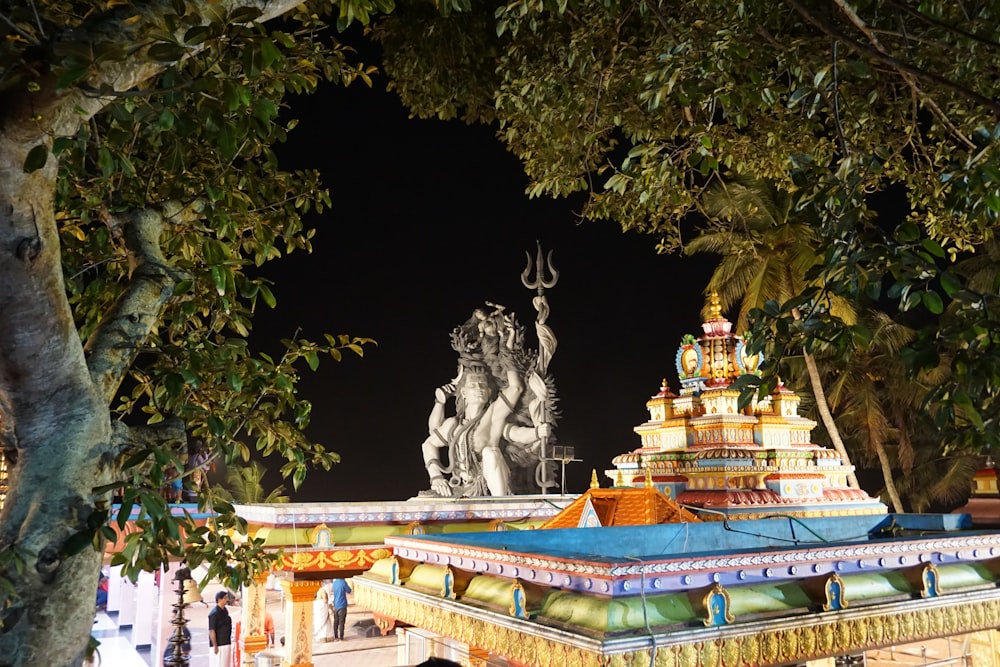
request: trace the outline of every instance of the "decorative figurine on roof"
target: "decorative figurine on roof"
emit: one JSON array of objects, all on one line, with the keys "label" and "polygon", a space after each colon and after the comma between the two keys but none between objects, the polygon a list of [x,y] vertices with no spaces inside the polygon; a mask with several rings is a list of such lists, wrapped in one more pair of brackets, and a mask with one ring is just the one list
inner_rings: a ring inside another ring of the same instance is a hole
[{"label": "decorative figurine on roof", "polygon": [[738,408],[739,392],[730,386],[739,376],[758,372],[761,356],[748,354],[743,339],[731,332],[732,324],[722,316],[717,294],[711,294],[708,319],[702,324],[703,336],[685,335],[674,359],[681,386],[680,395],[672,394],[665,379],[658,393],[647,402],[650,419],[634,429],[641,438],[642,447],[613,459],[614,468],[605,474],[631,487],[651,484],[704,519],[759,518],[775,515],[819,516],[887,513],[887,507],[860,489],[850,487],[846,478],[851,469],[835,452],[810,442],[810,433],[817,423],[798,415],[799,396],[780,383],[769,396],[759,397],[743,412]]},{"label": "decorative figurine on roof", "polygon": [[[420,495],[441,497],[498,496],[545,492],[555,484],[551,480],[554,464],[546,458],[546,449],[552,440],[552,426],[556,419],[554,383],[547,369],[556,345],[555,337],[545,321],[549,312],[544,290],[555,285],[558,275],[548,258],[549,281],[545,280],[540,247],[536,262],[537,279],[529,282],[530,260],[522,279],[526,286],[539,291],[533,302],[538,312],[536,324],[540,347],[538,352],[524,348],[524,329],[504,306],[487,302],[487,308],[477,308],[466,322],[454,329],[451,335],[452,348],[458,353],[458,372],[455,378],[435,391],[435,402],[428,420],[429,435],[421,447],[431,487]],[[454,397],[454,415],[446,416],[447,404]]]}]

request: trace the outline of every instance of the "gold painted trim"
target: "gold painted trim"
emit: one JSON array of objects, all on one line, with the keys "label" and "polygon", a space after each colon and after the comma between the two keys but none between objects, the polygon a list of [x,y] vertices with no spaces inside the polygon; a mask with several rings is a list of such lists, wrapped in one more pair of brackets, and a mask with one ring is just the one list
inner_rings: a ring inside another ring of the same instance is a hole
[{"label": "gold painted trim", "polygon": [[456,599],[455,586],[455,574],[450,565],[444,567],[442,578],[442,587],[440,593],[442,598],[454,600]]},{"label": "gold painted trim", "polygon": [[846,589],[844,581],[837,573],[832,573],[827,578],[824,585],[824,590],[826,599],[822,607],[823,611],[830,611],[834,608],[831,601],[833,585],[837,585],[839,589],[840,605],[840,609],[846,609],[850,605],[846,593]]},{"label": "gold painted trim", "polygon": [[322,585],[322,581],[302,580],[281,580],[280,585],[287,596],[294,602],[310,602],[315,599],[317,593]]},{"label": "gold painted trim", "polygon": [[[941,580],[939,571],[933,563],[926,563],[921,573],[921,585],[922,583],[921,597],[925,598],[938,597],[941,593]],[[928,573],[933,576],[933,585],[937,592],[931,592],[931,582]]]},{"label": "gold painted trim", "polygon": [[266,635],[250,635],[241,638],[242,649],[244,653],[251,654],[259,652],[267,648],[267,639]]},{"label": "gold painted trim", "polygon": [[[706,627],[718,627],[723,624],[718,622],[720,615],[726,624],[731,624],[735,621],[735,617],[730,613],[731,601],[729,594],[721,584],[715,583],[708,593],[703,598],[702,602],[706,615],[703,622]],[[723,609],[718,609],[713,603],[713,599],[721,596],[723,603]]]},{"label": "gold painted trim", "polygon": [[[660,644],[654,661],[657,667],[725,667],[738,664],[769,667],[945,636],[991,629],[1000,625],[1000,599],[972,600],[956,597],[951,605],[899,611],[890,607],[866,617],[847,617],[835,611],[827,616],[832,620],[775,629],[761,629],[761,624],[735,625],[697,631],[703,638]],[[650,664],[650,649],[641,649],[606,654],[601,650],[588,650],[525,631],[536,624],[524,621],[512,621],[525,629],[499,626],[487,620],[440,607],[440,599],[429,598],[425,600],[399,596],[357,582],[354,595],[357,604],[374,612],[489,651],[525,665],[552,667],[621,667],[638,664]],[[948,599],[940,596],[934,602]]]},{"label": "gold painted trim", "polygon": [[339,548],[323,551],[305,551],[283,552],[274,567],[274,571],[288,570],[298,572],[304,571],[315,572],[333,572],[347,570],[367,570],[377,561],[392,555],[392,550],[380,545],[379,547]]},{"label": "gold painted trim", "polygon": [[[514,581],[510,589],[511,603],[507,613],[513,617],[527,620],[528,616],[527,607],[527,596],[523,585],[518,581]],[[518,608],[518,597],[520,594],[520,614]]]}]

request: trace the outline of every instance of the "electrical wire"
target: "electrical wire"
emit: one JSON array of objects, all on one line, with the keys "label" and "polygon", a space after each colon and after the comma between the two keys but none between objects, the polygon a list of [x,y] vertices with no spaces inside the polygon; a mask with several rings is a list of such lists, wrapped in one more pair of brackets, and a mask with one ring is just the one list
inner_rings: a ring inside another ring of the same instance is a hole
[{"label": "electrical wire", "polygon": [[638,557],[625,555],[626,559],[637,561],[641,564],[640,573],[640,595],[642,603],[643,619],[645,629],[651,640],[651,651],[649,667],[654,667],[656,654],[658,647],[656,642],[656,638],[649,623],[647,607],[647,602],[645,590],[646,581],[645,577],[646,571],[646,562]]}]

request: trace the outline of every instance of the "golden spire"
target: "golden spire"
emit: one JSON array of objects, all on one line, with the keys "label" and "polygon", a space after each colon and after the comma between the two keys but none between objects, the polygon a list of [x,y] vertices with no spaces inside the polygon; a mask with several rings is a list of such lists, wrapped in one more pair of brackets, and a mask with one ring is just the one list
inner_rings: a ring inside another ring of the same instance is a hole
[{"label": "golden spire", "polygon": [[600,486],[597,475],[596,469],[592,469],[592,473],[591,477],[590,486],[589,488],[593,489],[600,488]]},{"label": "golden spire", "polygon": [[722,312],[720,300],[717,292],[712,291],[709,300],[709,309],[710,319],[717,319],[721,318]]},{"label": "golden spire", "polygon": [[648,489],[652,487],[652,473],[650,468],[648,464],[645,467],[645,485]]},{"label": "golden spire", "polygon": [[625,486],[623,474],[621,469],[618,469],[616,476],[615,483],[615,488],[622,488]]}]

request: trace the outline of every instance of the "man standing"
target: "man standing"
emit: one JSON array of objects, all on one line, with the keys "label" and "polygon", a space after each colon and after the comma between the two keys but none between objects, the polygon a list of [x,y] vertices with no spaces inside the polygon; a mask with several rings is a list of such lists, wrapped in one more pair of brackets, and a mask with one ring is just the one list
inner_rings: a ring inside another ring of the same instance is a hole
[{"label": "man standing", "polygon": [[219,591],[216,595],[216,605],[209,613],[208,618],[210,646],[213,650],[210,654],[210,667],[230,667],[232,660],[231,650],[232,632],[232,622],[226,607],[228,600],[228,595],[226,591]]},{"label": "man standing", "polygon": [[334,629],[334,641],[342,641],[344,637],[348,603],[347,595],[353,592],[346,580],[338,578],[334,580],[332,584],[334,617],[333,621]]}]

